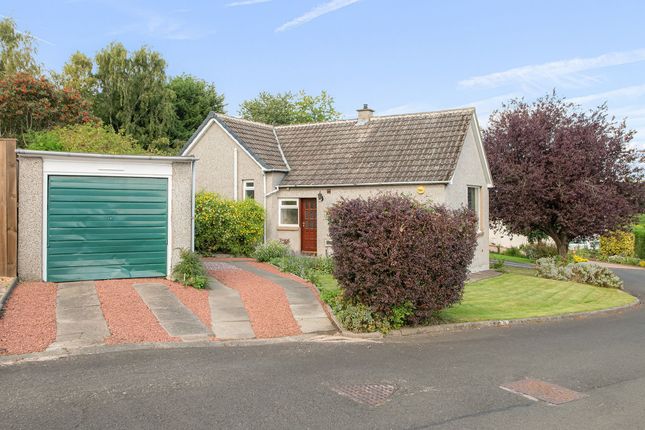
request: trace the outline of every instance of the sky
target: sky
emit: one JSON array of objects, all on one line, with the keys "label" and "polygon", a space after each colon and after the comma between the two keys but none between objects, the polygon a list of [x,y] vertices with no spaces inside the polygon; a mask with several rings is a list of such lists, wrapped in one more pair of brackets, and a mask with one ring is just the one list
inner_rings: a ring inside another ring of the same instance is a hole
[{"label": "sky", "polygon": [[641,25],[645,10],[645,1],[559,1],[522,2],[514,1],[366,0],[322,0],[98,1],[86,0],[46,1],[2,0],[0,14],[14,18],[20,31],[29,31],[38,38],[38,59],[49,69],[57,71],[76,50],[92,55],[114,40],[133,50],[145,45],[162,53],[167,62],[169,75],[188,73],[214,83],[226,97],[228,114],[237,115],[239,104],[263,91],[278,92],[303,90],[314,95],[324,90],[334,97],[337,109],[347,118],[355,117],[355,110],[367,102],[379,115],[405,113],[475,106],[481,123],[486,126],[489,115],[505,101],[520,96],[529,101],[557,89],[558,94],[589,109],[607,101],[611,113],[638,131],[633,145],[645,150],[645,26]]}]

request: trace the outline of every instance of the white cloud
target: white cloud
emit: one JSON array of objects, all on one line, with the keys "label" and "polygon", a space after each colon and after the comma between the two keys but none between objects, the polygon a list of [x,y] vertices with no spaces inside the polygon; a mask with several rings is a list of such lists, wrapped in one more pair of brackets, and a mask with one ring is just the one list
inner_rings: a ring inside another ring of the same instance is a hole
[{"label": "white cloud", "polygon": [[129,33],[137,33],[169,40],[194,40],[202,38],[214,32],[210,30],[206,31],[201,30],[191,23],[174,15],[165,15],[154,10],[117,3],[110,5],[132,17],[134,17],[135,21],[117,28],[108,33],[111,37]]},{"label": "white cloud", "polygon": [[317,18],[324,15],[351,5],[361,0],[331,0],[326,3],[319,5],[302,15],[285,23],[276,29],[275,32],[281,32],[296,27],[300,26]]},{"label": "white cloud", "polygon": [[459,86],[466,88],[479,87],[486,87],[491,88],[503,86],[509,84],[519,84],[526,90],[540,90],[554,86],[571,87],[588,85],[597,81],[595,77],[583,74],[583,72],[601,68],[645,61],[645,48],[631,51],[607,53],[596,57],[586,58],[576,58],[534,65],[530,65],[514,68],[504,71],[472,77],[458,82]]},{"label": "white cloud", "polygon": [[612,100],[637,97],[641,97],[645,95],[645,84],[637,85],[625,87],[609,91],[572,98],[568,101],[578,104],[587,104],[593,102],[601,102],[607,101],[611,102]]},{"label": "white cloud", "polygon": [[245,6],[258,4],[265,3],[272,1],[273,0],[243,0],[239,1],[236,1],[226,4],[227,7],[232,7]]}]

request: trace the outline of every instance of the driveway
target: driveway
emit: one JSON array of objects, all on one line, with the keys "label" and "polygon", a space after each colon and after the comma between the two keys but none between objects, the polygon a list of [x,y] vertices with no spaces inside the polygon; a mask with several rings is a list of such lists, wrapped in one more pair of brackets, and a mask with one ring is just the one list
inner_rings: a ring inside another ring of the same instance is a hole
[{"label": "driveway", "polygon": [[[0,367],[3,389],[0,393],[0,408],[4,428],[69,428],[75,426],[87,428],[257,428],[484,429],[571,429],[644,428],[645,368],[645,311],[637,309],[615,315],[549,324],[487,329],[458,333],[359,342],[324,337],[307,342],[246,346],[183,348],[167,350],[147,350],[73,357],[64,360]],[[580,392],[583,398],[556,406],[500,389],[500,385],[521,381],[528,377]],[[645,276],[620,273],[630,291],[643,291]],[[367,392],[380,404],[372,406],[351,399]]]},{"label": "driveway", "polygon": [[7,303],[4,314],[0,320],[0,354],[8,355],[51,350],[70,350],[108,344],[167,342],[182,342],[283,337],[315,333],[329,333],[337,331],[327,315],[315,288],[303,280],[280,272],[272,266],[247,259],[229,259],[205,261],[210,273],[209,288],[202,290],[193,289],[165,279],[136,279],[63,283],[26,283],[18,286]]}]

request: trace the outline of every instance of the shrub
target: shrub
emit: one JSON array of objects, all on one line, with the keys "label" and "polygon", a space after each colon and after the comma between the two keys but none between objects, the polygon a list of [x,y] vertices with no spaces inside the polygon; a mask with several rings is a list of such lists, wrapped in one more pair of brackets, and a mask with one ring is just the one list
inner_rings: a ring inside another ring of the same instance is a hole
[{"label": "shrub", "polygon": [[124,134],[115,132],[112,127],[95,123],[76,125],[55,128],[47,131],[28,132],[24,137],[27,144],[27,149],[49,151],[132,155],[147,153],[142,147],[138,145],[135,139]]},{"label": "shrub", "polygon": [[573,263],[567,264],[559,264],[557,258],[542,258],[537,261],[537,276],[544,278],[566,281],[570,281],[592,285],[605,288],[613,288],[622,289],[623,284],[619,277],[613,273],[610,269],[594,264],[577,264]]},{"label": "shrub", "polygon": [[641,259],[645,259],[645,225],[639,224],[633,230],[635,242],[634,245],[634,254]]},{"label": "shrub", "polygon": [[639,265],[640,261],[640,259],[635,257],[628,257],[617,255],[614,255],[607,257],[606,261],[612,263],[618,264],[633,265]]},{"label": "shrub", "polygon": [[490,266],[492,270],[502,270],[504,267],[504,260],[499,259],[495,259],[491,262]]},{"label": "shrub", "polygon": [[185,285],[200,289],[205,288],[208,281],[206,272],[201,262],[199,255],[188,250],[182,250],[180,255],[181,259],[179,263],[173,268],[173,279]]},{"label": "shrub", "polygon": [[390,331],[390,325],[388,321],[381,318],[378,314],[374,313],[370,307],[360,303],[340,302],[335,308],[335,315],[343,327],[351,331],[362,332],[373,332],[377,331],[386,332]]},{"label": "shrub", "polygon": [[503,255],[515,257],[524,257],[524,255],[520,250],[519,248],[515,247],[510,247],[503,251]]},{"label": "shrub", "polygon": [[633,256],[635,247],[634,240],[634,235],[632,232],[618,231],[614,231],[600,237],[600,253],[605,256],[618,255],[629,257]]},{"label": "shrub", "polygon": [[586,258],[577,254],[578,253],[574,253],[573,256],[573,262],[576,263],[588,262],[589,260]]},{"label": "shrub", "polygon": [[237,255],[250,255],[263,238],[264,214],[264,209],[253,200],[249,199],[241,201],[236,201],[225,199],[214,193],[202,192],[196,195],[195,204],[195,238],[196,250],[205,255],[211,255],[219,252]]},{"label": "shrub", "polygon": [[334,274],[344,291],[344,296],[349,303],[365,305],[377,314],[390,315],[394,308],[409,303],[414,310],[407,318],[407,323],[417,323],[430,317],[432,313],[460,301],[469,266],[473,258],[476,242],[476,216],[466,209],[450,210],[443,206],[435,206],[423,204],[407,196],[385,194],[367,199],[343,199],[331,207],[328,212],[330,236],[332,240]]},{"label": "shrub", "polygon": [[289,256],[291,251],[288,245],[280,241],[274,240],[266,243],[258,245],[255,250],[252,257],[261,262],[267,262],[272,259],[285,257]]},{"label": "shrub", "polygon": [[543,258],[552,257],[558,255],[557,248],[544,242],[536,242],[522,245],[520,249],[527,258],[534,261]]},{"label": "shrub", "polygon": [[333,263],[330,257],[318,257],[296,256],[288,256],[286,257],[274,258],[270,260],[271,264],[275,265],[283,271],[291,273],[306,279],[308,278],[308,273],[315,271],[328,274],[332,274]]}]

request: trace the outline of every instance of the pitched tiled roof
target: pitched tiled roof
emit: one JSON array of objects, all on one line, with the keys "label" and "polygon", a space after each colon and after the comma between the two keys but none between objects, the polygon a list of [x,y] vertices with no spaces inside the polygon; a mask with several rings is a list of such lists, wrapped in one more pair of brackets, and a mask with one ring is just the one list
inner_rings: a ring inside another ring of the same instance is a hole
[{"label": "pitched tiled roof", "polygon": [[227,130],[257,158],[260,163],[270,170],[288,170],[287,166],[276,139],[273,126],[250,121],[223,115],[217,115],[217,119],[224,125]]},{"label": "pitched tiled roof", "polygon": [[213,120],[217,122],[235,138],[251,155],[264,169],[271,170],[287,171],[288,167],[285,162],[284,158],[280,149],[272,126],[212,112],[211,112],[182,148],[180,154],[184,154],[202,132]]},{"label": "pitched tiled roof", "polygon": [[374,117],[364,124],[353,119],[321,123],[280,126],[272,126],[219,114],[211,113],[183,148],[182,154],[212,118],[220,124],[267,170],[289,171],[279,186],[353,185],[368,184],[448,182],[452,177],[474,112],[472,108],[414,114]]},{"label": "pitched tiled roof", "polygon": [[276,132],[286,158],[291,169],[279,186],[375,184],[409,182],[416,183],[449,181],[453,174],[474,110],[469,108],[456,110],[405,115],[374,117],[363,126],[355,120],[276,127]]}]

